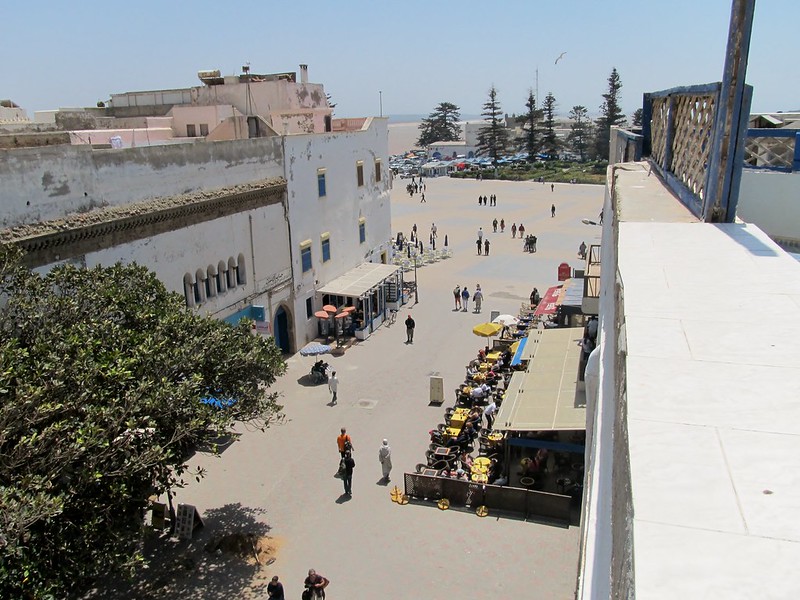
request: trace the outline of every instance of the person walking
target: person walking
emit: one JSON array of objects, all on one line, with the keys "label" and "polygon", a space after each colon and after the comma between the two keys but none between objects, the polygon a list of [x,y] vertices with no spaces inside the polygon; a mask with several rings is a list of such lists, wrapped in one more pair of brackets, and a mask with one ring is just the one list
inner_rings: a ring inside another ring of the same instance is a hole
[{"label": "person walking", "polygon": [[498,224],[498,220],[495,218],[492,223],[493,227],[493,233],[495,233],[497,232]]},{"label": "person walking", "polygon": [[460,310],[461,306],[461,290],[459,285],[458,285],[454,288],[453,293],[454,297],[455,307],[456,310]]},{"label": "person walking", "polygon": [[303,600],[310,600],[314,599],[325,598],[325,588],[329,585],[330,581],[326,578],[316,573],[314,569],[309,569],[308,576],[304,581],[304,586],[305,590],[303,594]]},{"label": "person walking", "polygon": [[520,239],[524,239],[524,235],[525,231],[524,225],[521,223],[518,229]]},{"label": "person walking", "polygon": [[433,224],[432,222],[431,231],[432,236],[435,240],[437,237],[437,227],[434,222]]},{"label": "person walking", "polygon": [[329,384],[329,389],[332,393],[332,397],[331,404],[337,404],[337,394],[339,381],[336,375],[336,371],[332,371],[331,375],[328,382]]},{"label": "person walking", "polygon": [[345,452],[352,451],[354,450],[351,437],[347,433],[346,427],[342,427],[340,431],[341,432],[339,436],[337,436],[337,445],[341,458],[344,458]]},{"label": "person walking", "polygon": [[512,234],[512,238],[516,238],[516,236],[517,228],[515,223],[513,223],[511,229]]},{"label": "person walking", "polygon": [[554,192],[554,185],[555,184],[551,183],[551,192]]},{"label": "person walking", "polygon": [[391,449],[387,439],[383,439],[381,447],[379,449],[378,458],[382,468],[383,481],[387,483],[390,481],[390,473],[392,468],[391,453]]},{"label": "person walking", "polygon": [[420,203],[426,203],[425,195],[423,191],[421,194],[421,198]]},{"label": "person walking", "polygon": [[270,582],[267,587],[268,598],[272,600],[285,600],[285,596],[284,591],[282,584],[279,580],[279,576],[273,576]]},{"label": "person walking", "polygon": [[461,293],[462,303],[462,312],[468,312],[468,303],[470,295],[466,286],[464,286]]},{"label": "person walking", "polygon": [[552,204],[551,207],[551,218],[554,218],[556,214],[556,208],[554,204]]},{"label": "person walking", "polygon": [[355,466],[355,462],[350,451],[346,451],[342,462],[344,467],[342,477],[344,488],[344,493],[348,496],[352,496],[352,484],[353,470]]},{"label": "person walking", "polygon": [[[482,292],[479,286],[478,286],[473,296],[475,307],[475,312],[476,314],[481,312],[482,300]],[[488,244],[488,239],[487,242]]]},{"label": "person walking", "polygon": [[585,243],[585,241],[582,241],[579,247],[579,250],[578,255],[580,259],[585,260],[586,258],[586,253],[587,247]]},{"label": "person walking", "polygon": [[477,249],[477,254],[480,256],[482,253],[482,246],[483,248],[482,242],[480,238],[479,237],[476,241]]},{"label": "person walking", "polygon": [[479,206],[481,206],[483,202],[483,197],[480,195],[479,194],[478,201]]},{"label": "person walking", "polygon": [[415,322],[410,313],[405,321],[406,330],[407,334],[407,344],[413,343],[414,332],[415,326]]},{"label": "person walking", "polygon": [[537,250],[537,238],[535,235],[531,236],[531,252],[535,253]]},{"label": "person walking", "polygon": [[500,224],[501,235],[503,233],[504,233],[505,224],[504,219],[501,219]]},{"label": "person walking", "polygon": [[484,252],[485,256],[488,256],[489,254],[490,246],[490,242],[488,238],[484,241]]},{"label": "person walking", "polygon": [[530,297],[531,308],[534,309],[537,307],[540,301],[540,295],[538,290],[535,286],[532,291]]},{"label": "person walking", "polygon": [[489,404],[485,407],[483,411],[483,415],[486,419],[488,429],[492,430],[495,414],[497,410],[497,406],[494,398],[491,398]]},{"label": "person walking", "polygon": [[482,227],[479,227],[478,234],[478,239],[482,241],[483,235]]}]

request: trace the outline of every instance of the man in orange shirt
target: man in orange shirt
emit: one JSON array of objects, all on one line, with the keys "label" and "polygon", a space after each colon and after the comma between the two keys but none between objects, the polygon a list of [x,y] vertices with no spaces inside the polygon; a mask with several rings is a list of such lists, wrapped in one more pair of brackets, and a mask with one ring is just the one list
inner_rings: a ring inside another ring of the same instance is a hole
[{"label": "man in orange shirt", "polygon": [[338,449],[342,458],[344,458],[347,451],[354,451],[351,438],[346,432],[346,428],[342,427],[341,430],[341,434],[337,438],[337,443]]}]

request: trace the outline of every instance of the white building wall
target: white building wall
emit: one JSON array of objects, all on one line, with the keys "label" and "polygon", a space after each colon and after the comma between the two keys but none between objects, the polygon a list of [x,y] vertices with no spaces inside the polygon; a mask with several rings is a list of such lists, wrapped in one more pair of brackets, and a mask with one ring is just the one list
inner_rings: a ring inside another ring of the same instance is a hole
[{"label": "white building wall", "polygon": [[[311,135],[288,136],[284,138],[286,173],[294,279],[297,344],[301,345],[317,336],[316,318],[306,319],[306,298],[314,298],[314,310],[319,309],[316,298],[316,290],[363,262],[381,262],[384,251],[388,261],[391,257],[389,240],[391,236],[390,175],[388,165],[388,118],[369,118],[361,131]],[[302,273],[300,244],[309,238],[312,242],[312,270]],[[322,263],[321,235],[330,232],[331,261]],[[317,175],[320,168],[326,170],[326,197],[320,198],[318,192]],[[364,187],[357,186],[357,161],[364,161]],[[366,242],[359,243],[359,218],[365,218]],[[375,159],[381,159],[381,182],[375,182]]]},{"label": "white building wall", "polygon": [[756,225],[771,237],[782,241],[793,240],[800,244],[800,173],[784,173],[744,168],[742,172],[736,215],[739,219]]},{"label": "white building wall", "polygon": [[4,200],[0,226],[7,227],[56,219],[96,207],[122,205],[151,198],[237,185],[283,175],[283,162],[280,138],[258,138],[250,140],[225,141],[209,143],[204,142],[114,150],[93,150],[89,147],[68,146],[22,149],[7,153],[0,165],[0,197]]}]

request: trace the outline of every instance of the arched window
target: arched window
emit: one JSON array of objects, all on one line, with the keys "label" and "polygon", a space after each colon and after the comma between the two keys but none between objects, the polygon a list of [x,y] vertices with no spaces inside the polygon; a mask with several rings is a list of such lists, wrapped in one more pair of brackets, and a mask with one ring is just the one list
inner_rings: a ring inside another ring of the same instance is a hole
[{"label": "arched window", "polygon": [[220,261],[218,265],[217,276],[216,274],[217,291],[219,295],[225,292],[227,288],[227,269],[226,265],[224,261]]},{"label": "arched window", "polygon": [[238,261],[236,269],[236,275],[237,285],[244,285],[247,283],[246,274],[246,268],[245,259],[243,254],[238,254]]},{"label": "arched window", "polygon": [[195,303],[199,304],[205,301],[205,280],[206,276],[203,270],[198,269],[195,276],[194,291]]},{"label": "arched window", "polygon": [[228,261],[227,278],[227,285],[228,289],[232,289],[236,287],[236,263],[233,257],[230,257]]},{"label": "arched window", "polygon": [[211,265],[209,265],[206,272],[207,273],[206,284],[206,297],[210,299],[217,295],[216,282],[216,277],[217,273],[215,267]]},{"label": "arched window", "polygon": [[195,300],[194,283],[191,274],[186,273],[183,279],[185,300],[187,307],[195,307]]}]

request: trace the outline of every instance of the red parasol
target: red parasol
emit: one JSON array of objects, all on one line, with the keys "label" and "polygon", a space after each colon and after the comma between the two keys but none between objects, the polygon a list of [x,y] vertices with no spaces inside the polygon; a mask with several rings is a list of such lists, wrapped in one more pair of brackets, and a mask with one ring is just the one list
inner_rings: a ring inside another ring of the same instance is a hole
[{"label": "red parasol", "polygon": [[356,308],[355,306],[346,306],[342,311],[344,313],[348,313],[353,312],[357,309]]},{"label": "red parasol", "polygon": [[332,306],[334,305],[327,304],[322,307],[323,310],[332,313],[336,313],[337,311],[336,307]]},{"label": "red parasol", "polygon": [[323,310],[319,310],[314,313],[314,316],[321,319],[326,319],[330,316],[327,312]]},{"label": "red parasol", "polygon": [[347,317],[351,315],[350,314],[349,312],[343,312],[338,314],[337,314],[335,318],[338,319],[342,319]]}]

